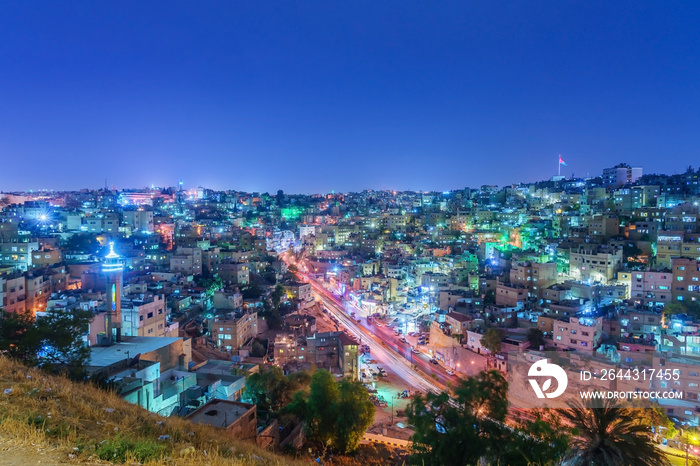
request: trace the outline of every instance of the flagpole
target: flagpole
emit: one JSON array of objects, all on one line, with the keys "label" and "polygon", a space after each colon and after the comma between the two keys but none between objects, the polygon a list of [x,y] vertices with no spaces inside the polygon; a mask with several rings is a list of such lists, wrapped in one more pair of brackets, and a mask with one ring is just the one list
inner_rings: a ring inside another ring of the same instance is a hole
[{"label": "flagpole", "polygon": [[559,155],[558,162],[558,176],[560,176],[561,172],[561,155]]}]

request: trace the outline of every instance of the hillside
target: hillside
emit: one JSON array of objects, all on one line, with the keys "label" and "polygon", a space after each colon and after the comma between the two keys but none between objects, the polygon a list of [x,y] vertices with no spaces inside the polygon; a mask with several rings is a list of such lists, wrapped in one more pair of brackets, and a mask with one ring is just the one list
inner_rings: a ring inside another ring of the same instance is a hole
[{"label": "hillside", "polygon": [[253,444],[231,439],[225,432],[206,426],[195,424],[180,418],[163,418],[124,401],[114,394],[82,384],[73,383],[62,377],[49,376],[40,371],[29,368],[0,356],[0,464],[58,464],[62,463],[135,462],[144,464],[273,465],[308,464],[308,461],[295,461],[293,457],[278,455],[258,448]]}]

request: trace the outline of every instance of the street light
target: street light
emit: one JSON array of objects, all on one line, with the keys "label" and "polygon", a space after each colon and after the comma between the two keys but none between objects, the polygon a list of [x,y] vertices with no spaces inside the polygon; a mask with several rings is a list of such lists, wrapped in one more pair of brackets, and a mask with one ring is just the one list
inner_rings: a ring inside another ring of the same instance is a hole
[{"label": "street light", "polygon": [[[685,466],[688,466],[689,452],[690,444],[689,440],[687,440],[685,446],[685,454],[686,452],[685,461]],[[697,439],[698,438],[694,437],[689,438],[691,439],[695,442],[697,442]]]}]

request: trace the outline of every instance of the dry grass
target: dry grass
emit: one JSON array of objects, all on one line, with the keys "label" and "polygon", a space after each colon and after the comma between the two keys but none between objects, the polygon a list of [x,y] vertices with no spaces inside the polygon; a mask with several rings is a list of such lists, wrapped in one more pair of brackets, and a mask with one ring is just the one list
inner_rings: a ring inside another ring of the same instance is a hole
[{"label": "dry grass", "polygon": [[164,418],[124,401],[115,394],[96,389],[88,385],[71,383],[66,378],[50,376],[0,356],[0,436],[5,444],[10,443],[18,446],[35,447],[33,451],[50,449],[58,460],[75,463],[88,462],[94,463],[105,462],[108,458],[117,462],[139,462],[144,464],[231,465],[291,465],[308,463],[257,448],[254,444],[232,439],[226,432],[173,417]]}]

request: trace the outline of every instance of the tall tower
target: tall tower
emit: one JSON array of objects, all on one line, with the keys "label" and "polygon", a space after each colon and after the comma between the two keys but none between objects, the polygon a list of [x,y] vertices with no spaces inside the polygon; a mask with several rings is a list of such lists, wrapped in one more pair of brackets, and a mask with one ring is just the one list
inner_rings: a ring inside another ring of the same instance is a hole
[{"label": "tall tower", "polygon": [[106,328],[107,344],[121,341],[121,300],[123,277],[123,266],[119,260],[119,256],[114,251],[114,243],[110,241],[110,252],[105,258],[102,268],[103,273],[106,279],[107,311]]}]

